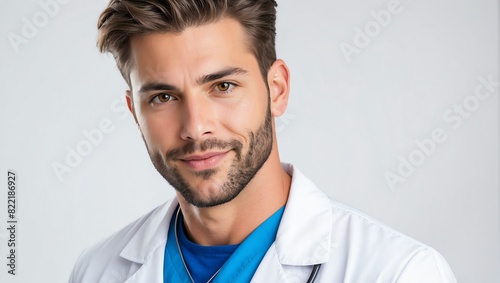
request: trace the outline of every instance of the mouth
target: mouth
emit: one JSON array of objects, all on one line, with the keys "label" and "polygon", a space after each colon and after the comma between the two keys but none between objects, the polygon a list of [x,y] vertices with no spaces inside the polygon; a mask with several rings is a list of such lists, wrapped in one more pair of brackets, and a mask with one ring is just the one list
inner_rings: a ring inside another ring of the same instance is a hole
[{"label": "mouth", "polygon": [[222,161],[229,151],[222,152],[211,152],[203,154],[195,155],[191,155],[180,158],[179,160],[183,163],[190,169],[194,171],[201,171],[206,170],[213,169],[219,165]]}]

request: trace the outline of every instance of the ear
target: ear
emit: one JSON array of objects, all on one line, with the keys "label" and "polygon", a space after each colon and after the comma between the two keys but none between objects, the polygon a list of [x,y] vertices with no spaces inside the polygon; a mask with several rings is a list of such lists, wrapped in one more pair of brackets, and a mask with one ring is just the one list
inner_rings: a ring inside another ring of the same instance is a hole
[{"label": "ear", "polygon": [[132,93],[130,90],[127,90],[126,93],[126,100],[128,108],[131,113],[132,114],[137,125],[139,125],[137,119],[135,111],[133,102]]},{"label": "ear", "polygon": [[290,75],[289,70],[286,64],[282,59],[277,59],[270,68],[268,75],[268,84],[270,92],[270,100],[271,114],[275,117],[281,116],[285,111],[287,107],[289,95],[290,87]]}]

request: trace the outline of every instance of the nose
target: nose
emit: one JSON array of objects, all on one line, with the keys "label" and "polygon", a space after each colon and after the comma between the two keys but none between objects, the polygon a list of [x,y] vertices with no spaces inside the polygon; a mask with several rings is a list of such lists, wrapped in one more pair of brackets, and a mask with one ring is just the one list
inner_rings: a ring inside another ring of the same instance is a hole
[{"label": "nose", "polygon": [[210,135],[214,134],[214,120],[215,114],[214,107],[211,107],[209,99],[202,97],[190,97],[183,100],[181,120],[181,130],[180,135],[183,140],[188,140],[195,141],[210,137]]}]

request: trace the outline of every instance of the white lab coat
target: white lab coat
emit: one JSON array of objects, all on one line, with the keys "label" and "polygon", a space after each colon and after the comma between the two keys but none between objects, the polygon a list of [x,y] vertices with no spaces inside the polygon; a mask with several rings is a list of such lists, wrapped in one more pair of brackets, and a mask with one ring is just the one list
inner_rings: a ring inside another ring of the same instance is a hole
[{"label": "white lab coat", "polygon": [[[456,281],[447,263],[440,254],[433,249],[408,237],[345,205],[330,199],[292,165],[283,164],[284,168],[293,177],[288,201],[278,230],[276,239],[265,255],[251,282],[306,282],[314,264],[322,263],[321,268],[315,282],[376,283],[388,282],[407,283],[451,283]],[[108,238],[82,253],[75,266],[70,278],[69,283],[111,283],[116,282],[139,283],[163,283],[163,259],[169,224],[178,202],[174,199],[155,209]]]}]

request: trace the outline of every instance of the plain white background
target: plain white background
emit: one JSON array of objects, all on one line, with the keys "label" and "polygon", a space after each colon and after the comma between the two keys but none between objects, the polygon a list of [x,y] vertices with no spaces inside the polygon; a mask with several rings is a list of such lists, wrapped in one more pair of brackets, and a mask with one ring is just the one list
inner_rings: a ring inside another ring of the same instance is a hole
[{"label": "plain white background", "polygon": [[[395,228],[435,248],[446,257],[460,283],[500,282],[500,235],[498,85],[492,86],[490,96],[479,101],[474,95],[483,78],[499,81],[499,6],[496,0],[382,1],[280,0],[278,10],[278,55],[288,63],[292,73],[291,101],[284,117],[276,119],[281,158],[296,165],[329,195],[380,219]],[[66,282],[76,259],[83,249],[117,230],[171,197],[174,191],[159,175],[151,164],[139,133],[125,106],[123,98],[126,87],[110,56],[99,54],[95,46],[97,18],[108,1],[8,1],[2,0],[0,12],[0,175],[0,227],[7,226],[7,171],[12,168],[18,172],[18,192],[17,277],[7,275],[7,229],[0,229],[0,282]],[[424,142],[437,130],[446,138],[423,152],[415,141]],[[109,130],[91,144],[85,135],[103,124]],[[79,148],[87,156],[67,162],[68,153]],[[387,171],[400,175],[392,189],[386,179]],[[72,171],[56,174],[53,164],[65,165]],[[401,175],[398,169],[406,161],[414,170],[408,169]],[[58,3],[46,12],[40,3]],[[460,114],[456,112],[460,104],[465,110]]]}]

